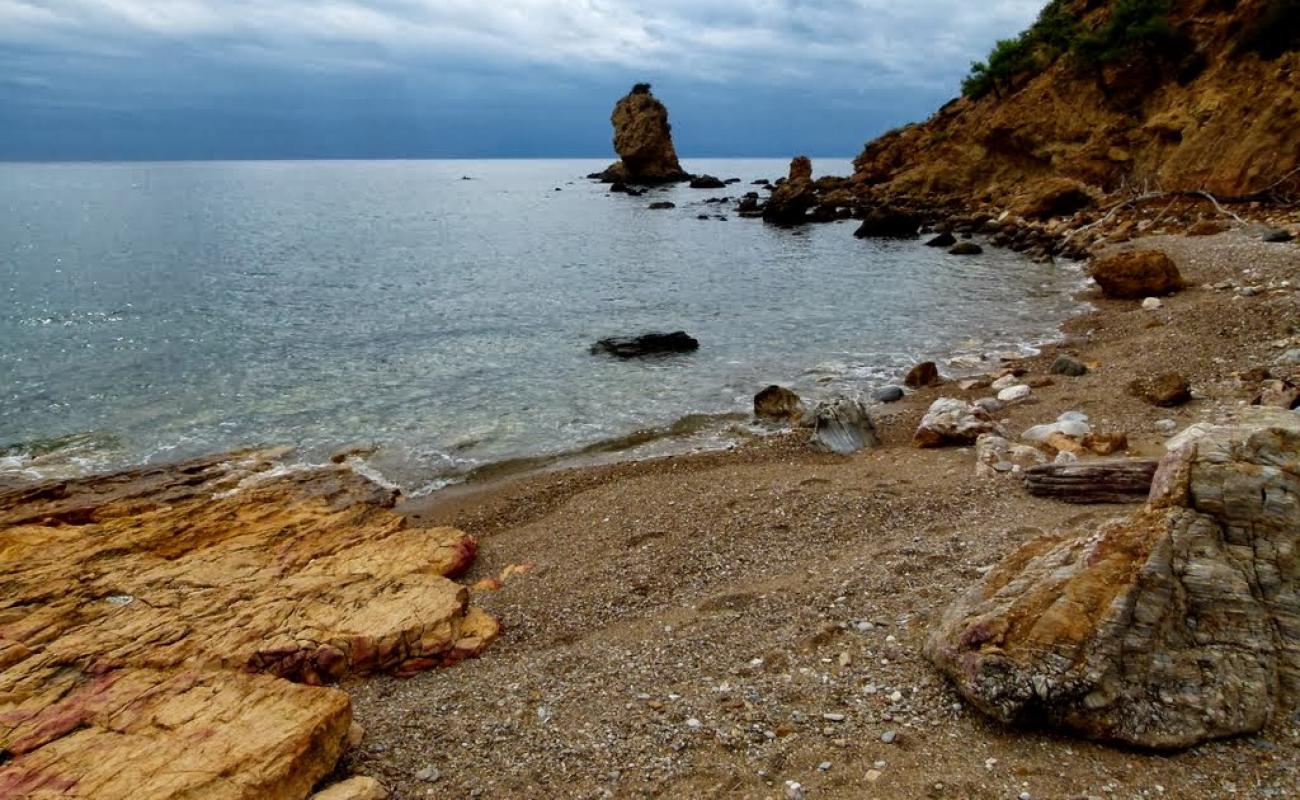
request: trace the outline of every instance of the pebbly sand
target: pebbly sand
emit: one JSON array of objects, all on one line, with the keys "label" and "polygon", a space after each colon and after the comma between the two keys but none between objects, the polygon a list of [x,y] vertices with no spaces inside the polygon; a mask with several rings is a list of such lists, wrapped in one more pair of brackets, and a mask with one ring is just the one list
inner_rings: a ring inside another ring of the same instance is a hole
[{"label": "pebbly sand", "polygon": [[[948,384],[879,409],[883,446],[848,457],[812,453],[797,432],[731,451],[538,473],[444,493],[409,504],[404,511],[421,522],[453,524],[479,538],[479,556],[469,580],[497,575],[510,564],[533,565],[475,601],[504,622],[505,633],[480,659],[408,679],[376,678],[346,684],[367,737],[343,768],[380,779],[396,797],[786,797],[792,780],[811,798],[1285,798],[1300,795],[1300,712],[1276,721],[1261,734],[1164,755],[1129,751],[1038,730],[1011,730],[968,708],[918,653],[930,620],[1013,547],[1043,532],[1094,527],[1128,506],[1075,506],[1029,497],[1012,477],[976,478],[971,449],[916,450],[909,440],[924,409],[938,396],[982,397]],[[1191,287],[1154,311],[1086,293],[1095,310],[1068,323],[1066,341],[1023,363],[1029,380],[1051,379],[1033,392],[1040,402],[1004,412],[1014,432],[1075,409],[1089,414],[1095,429],[1128,433],[1131,454],[1159,454],[1164,439],[1155,422],[1213,420],[1250,398],[1235,374],[1276,363],[1283,350],[1300,346],[1300,244],[1262,244],[1257,236],[1235,232],[1211,237],[1149,237],[1135,245],[1164,249],[1178,264]],[[1156,409],[1124,392],[1133,377],[1177,370],[1190,378],[1196,399],[1177,409]],[[1082,378],[1048,376],[1048,366],[1060,351],[1100,365]],[[1242,297],[1236,288],[1275,285],[1292,284]]]}]

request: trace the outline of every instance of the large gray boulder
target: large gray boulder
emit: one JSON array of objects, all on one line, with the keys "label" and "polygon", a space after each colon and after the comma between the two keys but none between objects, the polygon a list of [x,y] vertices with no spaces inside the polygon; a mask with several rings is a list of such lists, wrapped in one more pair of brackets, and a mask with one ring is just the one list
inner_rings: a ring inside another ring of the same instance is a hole
[{"label": "large gray boulder", "polygon": [[859,398],[839,397],[819,403],[810,413],[806,422],[812,429],[810,443],[814,448],[843,455],[852,453],[865,448],[878,446],[879,441],[874,424],[864,403]]},{"label": "large gray boulder", "polygon": [[974,706],[1003,722],[1044,724],[1092,738],[1157,749],[1188,747],[1210,739],[1258,731],[1274,717],[1296,706],[1300,693],[1300,419],[1294,411],[1262,408],[1244,410],[1236,423],[1202,427],[1163,458],[1148,503],[1141,511],[1091,532],[1045,535],[1022,546],[950,607],[930,633],[924,653]]}]

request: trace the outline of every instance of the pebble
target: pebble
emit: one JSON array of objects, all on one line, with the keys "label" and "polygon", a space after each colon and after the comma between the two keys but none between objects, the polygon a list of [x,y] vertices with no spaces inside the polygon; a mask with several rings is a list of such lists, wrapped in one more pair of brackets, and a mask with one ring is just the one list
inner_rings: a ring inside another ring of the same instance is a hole
[{"label": "pebble", "polygon": [[903,399],[905,393],[903,389],[897,386],[886,386],[876,391],[874,397],[877,402],[886,403],[892,403]]},{"label": "pebble", "polygon": [[818,769],[823,772],[828,771],[832,768],[832,763],[829,761],[824,761],[819,764]]},{"label": "pebble", "polygon": [[897,732],[893,730],[886,730],[881,736],[881,741],[886,744],[893,744],[897,738]]},{"label": "pebble", "polygon": [[991,388],[997,391],[1000,391],[1016,385],[1018,380],[1014,375],[1008,374],[999,378],[992,383]]},{"label": "pebble", "polygon": [[441,776],[440,770],[435,765],[429,765],[424,768],[415,774],[415,778],[421,781],[433,783],[438,781]]},{"label": "pebble", "polygon": [[826,713],[822,715],[825,720],[833,722],[842,722],[846,720],[846,715],[841,713]]},{"label": "pebble", "polygon": [[798,782],[792,781],[786,781],[785,786],[785,797],[789,800],[803,800],[806,796],[804,789]]},{"label": "pebble", "polygon": [[687,727],[698,730],[702,727],[702,723],[699,719],[695,718],[688,718],[685,723]]},{"label": "pebble", "polygon": [[865,774],[866,781],[873,783],[879,780],[882,775],[882,771],[875,769],[870,769]]},{"label": "pebble", "polygon": [[1018,800],[1032,800],[1032,797],[1029,792],[1021,792],[1018,796]]},{"label": "pebble", "polygon": [[1153,424],[1157,431],[1166,435],[1171,435],[1177,431],[1178,427],[1177,422],[1171,419],[1162,419]]},{"label": "pebble", "polygon": [[1159,298],[1153,297],[1148,297],[1143,300],[1141,305],[1144,310],[1152,311],[1162,309],[1163,303]]},{"label": "pebble", "polygon": [[1282,354],[1279,360],[1280,364],[1293,365],[1300,365],[1300,349],[1291,349]]},{"label": "pebble", "polygon": [[1000,391],[997,396],[997,400],[1002,403],[1011,403],[1024,400],[1031,395],[1032,390],[1028,385],[1021,384],[1009,387]]}]

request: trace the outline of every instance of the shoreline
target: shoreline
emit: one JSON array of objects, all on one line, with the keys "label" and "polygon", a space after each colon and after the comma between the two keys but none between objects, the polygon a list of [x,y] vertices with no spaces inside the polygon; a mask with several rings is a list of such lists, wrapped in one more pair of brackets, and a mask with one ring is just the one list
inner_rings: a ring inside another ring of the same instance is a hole
[{"label": "shoreline", "polygon": [[[475,600],[505,624],[505,633],[481,658],[453,672],[347,682],[367,743],[345,758],[347,770],[381,779],[399,797],[425,796],[428,785],[413,775],[431,763],[442,772],[437,793],[511,797],[543,789],[553,796],[777,797],[790,779],[820,797],[1078,797],[1103,794],[1215,798],[1245,786],[1283,797],[1300,783],[1300,741],[1289,718],[1279,718],[1258,735],[1205,744],[1180,753],[1150,754],[993,722],[964,704],[918,652],[929,624],[948,603],[1018,544],[1044,532],[1095,526],[1133,506],[1070,506],[1029,496],[1010,478],[976,476],[970,448],[918,450],[909,441],[923,410],[940,395],[975,399],[989,390],[960,391],[952,383],[919,391],[884,410],[881,446],[846,457],[813,453],[797,431],[734,449],[513,476],[405,503],[400,510],[417,525],[452,524],[477,537],[481,551],[468,579],[493,578],[515,564],[531,567]],[[1292,287],[1243,296],[1223,281],[1300,284],[1300,255],[1294,245],[1266,245],[1241,231],[1207,238],[1162,235],[1135,242],[1170,252],[1190,284],[1156,311],[1083,292],[1094,310],[1066,322],[1064,340],[1021,362],[1040,402],[1006,410],[1013,431],[1082,409],[1100,430],[1128,434],[1130,456],[1159,455],[1166,437],[1154,423],[1173,418],[1179,427],[1230,415],[1251,390],[1234,375],[1273,361],[1300,297]],[[1189,376],[1196,399],[1179,409],[1152,408],[1123,391],[1132,377],[1169,368]],[[1063,352],[1098,365],[1083,377],[1048,376],[1048,365]]]}]

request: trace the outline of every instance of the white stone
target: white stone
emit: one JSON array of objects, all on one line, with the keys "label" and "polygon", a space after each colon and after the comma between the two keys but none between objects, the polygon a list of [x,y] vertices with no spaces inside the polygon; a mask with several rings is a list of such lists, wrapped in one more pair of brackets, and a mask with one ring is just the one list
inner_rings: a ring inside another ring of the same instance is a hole
[{"label": "white stone", "polygon": [[1021,384],[1009,387],[1000,391],[997,398],[1000,402],[1008,404],[1022,401],[1028,398],[1032,393],[1032,389],[1026,385]]},{"label": "white stone", "polygon": [[1089,416],[1083,412],[1075,411],[1067,411],[1058,416],[1057,422],[1078,422],[1087,423],[1089,420]]},{"label": "white stone", "polygon": [[1153,297],[1148,297],[1143,300],[1142,305],[1142,309],[1150,311],[1159,310],[1163,304],[1159,298]]},{"label": "white stone", "polygon": [[992,382],[991,386],[994,390],[999,391],[1015,385],[1018,383],[1018,379],[1012,374],[1007,374]]}]

